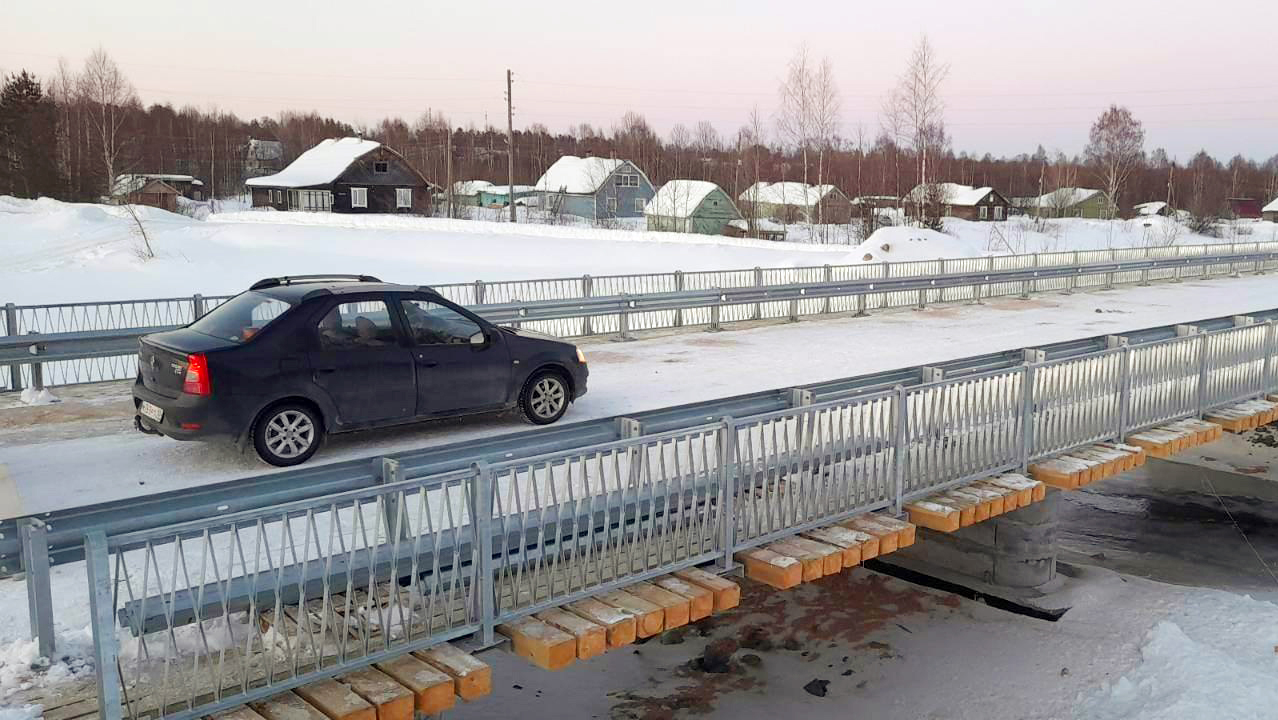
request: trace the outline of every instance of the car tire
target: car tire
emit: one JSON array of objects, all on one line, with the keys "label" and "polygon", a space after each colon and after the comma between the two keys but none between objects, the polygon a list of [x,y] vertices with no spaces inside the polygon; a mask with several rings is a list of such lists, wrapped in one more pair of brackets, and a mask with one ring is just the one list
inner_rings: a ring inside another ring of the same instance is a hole
[{"label": "car tire", "polygon": [[519,407],[525,419],[536,425],[547,425],[558,421],[565,413],[571,401],[571,395],[567,381],[562,373],[551,370],[541,370],[534,374],[524,386],[519,399]]},{"label": "car tire", "polygon": [[300,403],[285,403],[269,408],[261,414],[253,429],[253,441],[257,453],[262,460],[274,466],[283,467],[298,465],[310,458],[317,451],[323,436],[323,427],[319,414],[310,406]]}]

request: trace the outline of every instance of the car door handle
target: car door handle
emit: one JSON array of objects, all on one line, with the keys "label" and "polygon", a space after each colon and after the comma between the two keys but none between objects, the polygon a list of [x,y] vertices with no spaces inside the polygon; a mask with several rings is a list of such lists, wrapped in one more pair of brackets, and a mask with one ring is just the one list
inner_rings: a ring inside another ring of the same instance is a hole
[{"label": "car door handle", "polygon": [[429,368],[433,368],[438,366],[438,362],[436,361],[425,360],[419,359],[417,364],[421,367]]}]

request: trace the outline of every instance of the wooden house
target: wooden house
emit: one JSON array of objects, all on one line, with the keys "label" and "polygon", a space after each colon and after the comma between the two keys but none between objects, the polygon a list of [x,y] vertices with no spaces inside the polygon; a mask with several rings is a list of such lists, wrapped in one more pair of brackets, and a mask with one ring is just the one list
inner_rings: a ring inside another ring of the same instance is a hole
[{"label": "wooden house", "polygon": [[[918,185],[906,197],[907,216],[919,217],[926,206],[939,205],[939,215],[947,216],[972,221],[1005,221],[1009,213],[1010,203],[1002,194],[990,187],[975,187],[954,183],[938,183],[927,186]],[[928,209],[929,216],[938,216],[938,208]]]},{"label": "wooden house", "polygon": [[1104,191],[1090,188],[1062,187],[1038,197],[1031,207],[1027,208],[1028,213],[1037,217],[1052,218],[1075,218],[1108,219],[1116,217],[1118,213],[1118,207],[1111,202]]},{"label": "wooden house", "polygon": [[844,224],[849,223],[852,215],[851,202],[845,193],[831,184],[811,185],[799,182],[758,182],[746,189],[738,198],[742,209],[755,217],[769,218],[783,223],[804,222],[826,224]]},{"label": "wooden house", "polygon": [[654,187],[644,172],[629,160],[593,157],[562,156],[550,166],[537,181],[534,191],[542,208],[554,214],[566,214],[595,220],[643,216],[648,203],[655,194]]},{"label": "wooden house", "polygon": [[695,180],[671,180],[661,186],[647,205],[645,212],[648,230],[718,235],[726,234],[733,221],[741,220],[742,216],[729,196],[715,183]]},{"label": "wooden house", "polygon": [[178,205],[177,199],[181,194],[176,188],[162,180],[152,179],[134,191],[117,198],[121,204],[134,204],[151,206],[177,213]]},{"label": "wooden house", "polygon": [[126,198],[137,195],[149,184],[155,181],[162,182],[179,195],[193,201],[201,201],[206,199],[203,182],[191,175],[167,173],[131,173],[117,176],[112,187],[112,198],[117,202],[137,202]]},{"label": "wooden house", "polygon": [[377,142],[357,137],[325,140],[304,153],[279,173],[250,179],[245,182],[252,195],[252,207],[289,211],[328,211],[342,213],[427,213],[430,209],[433,186],[397,152]]}]

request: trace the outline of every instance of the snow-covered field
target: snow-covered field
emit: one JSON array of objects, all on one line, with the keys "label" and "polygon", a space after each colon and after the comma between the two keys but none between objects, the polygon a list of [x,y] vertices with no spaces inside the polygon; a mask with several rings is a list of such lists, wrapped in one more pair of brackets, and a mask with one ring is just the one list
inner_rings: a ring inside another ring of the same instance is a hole
[{"label": "snow-covered field", "polygon": [[[242,201],[219,202],[217,213],[198,208],[194,218],[146,207],[136,209],[142,228],[122,207],[0,197],[0,302],[36,304],[238,292],[259,278],[276,275],[332,272],[374,274],[386,280],[420,284],[635,273],[905,261],[1001,254],[1230,241],[1278,240],[1278,224],[1254,223],[1227,231],[1223,240],[1197,236],[1161,217],[1143,221],[1058,220],[1039,224],[1021,217],[1005,223],[977,223],[948,218],[945,233],[900,227],[884,228],[860,245],[852,243],[846,228],[828,229],[827,236],[850,244],[814,243],[809,227],[792,224],[788,243],[642,230],[643,219],[617,221],[618,229],[592,227],[582,221],[556,225],[384,215],[350,215],[236,210]],[[493,210],[468,208],[473,217],[498,217]],[[144,231],[155,256],[145,258]]]}]

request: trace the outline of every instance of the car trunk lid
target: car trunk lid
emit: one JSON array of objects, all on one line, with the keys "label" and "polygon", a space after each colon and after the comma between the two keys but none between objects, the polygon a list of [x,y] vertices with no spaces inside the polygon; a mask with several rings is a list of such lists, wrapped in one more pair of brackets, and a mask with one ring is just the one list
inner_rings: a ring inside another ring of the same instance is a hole
[{"label": "car trunk lid", "polygon": [[144,336],[139,342],[138,368],[144,387],[168,398],[177,398],[182,392],[188,365],[187,355],[225,348],[234,345],[226,341],[186,329],[180,329]]}]

